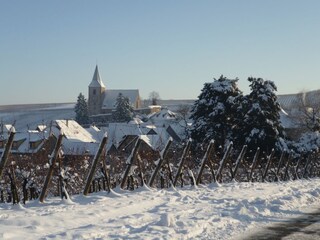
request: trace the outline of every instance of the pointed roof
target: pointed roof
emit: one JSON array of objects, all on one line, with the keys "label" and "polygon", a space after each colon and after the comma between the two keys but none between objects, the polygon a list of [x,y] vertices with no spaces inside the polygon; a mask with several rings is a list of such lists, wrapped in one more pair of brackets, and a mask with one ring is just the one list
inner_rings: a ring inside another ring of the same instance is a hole
[{"label": "pointed roof", "polygon": [[98,66],[97,64],[95,70],[91,83],[90,82],[89,87],[101,87],[105,88],[105,86],[102,81],[100,77],[99,70],[98,71]]}]

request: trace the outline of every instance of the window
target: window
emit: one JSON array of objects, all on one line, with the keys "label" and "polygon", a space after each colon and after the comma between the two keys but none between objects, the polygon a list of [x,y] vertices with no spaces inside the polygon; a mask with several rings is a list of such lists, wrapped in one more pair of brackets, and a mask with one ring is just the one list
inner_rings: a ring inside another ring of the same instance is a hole
[{"label": "window", "polygon": [[96,95],[96,89],[93,89],[93,95]]},{"label": "window", "polygon": [[37,141],[35,142],[29,142],[29,145],[30,149],[35,149],[40,145],[41,141]]}]

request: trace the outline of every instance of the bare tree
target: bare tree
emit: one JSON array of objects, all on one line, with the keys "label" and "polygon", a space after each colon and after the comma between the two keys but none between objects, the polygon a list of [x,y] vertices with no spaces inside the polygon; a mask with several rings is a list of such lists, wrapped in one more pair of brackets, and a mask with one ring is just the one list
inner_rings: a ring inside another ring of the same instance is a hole
[{"label": "bare tree", "polygon": [[185,134],[186,138],[188,138],[190,137],[188,125],[188,121],[190,117],[190,112],[191,106],[189,105],[181,104],[176,111],[181,119],[181,124],[185,129]]},{"label": "bare tree", "polygon": [[297,97],[296,104],[297,112],[295,113],[293,117],[298,126],[303,130],[312,131],[319,131],[320,129],[320,91],[314,91],[310,92],[303,92],[299,93]]},{"label": "bare tree", "polygon": [[160,96],[158,92],[154,91],[152,91],[149,95],[149,100],[150,100],[152,105],[158,105],[159,99],[160,101]]}]

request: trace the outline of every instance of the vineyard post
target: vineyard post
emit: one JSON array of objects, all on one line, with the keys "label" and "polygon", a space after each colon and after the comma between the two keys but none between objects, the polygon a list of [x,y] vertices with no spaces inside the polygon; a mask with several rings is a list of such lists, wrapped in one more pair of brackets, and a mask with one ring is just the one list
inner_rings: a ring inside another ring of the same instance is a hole
[{"label": "vineyard post", "polygon": [[279,174],[284,160],[286,153],[285,149],[284,151],[282,151],[278,165],[276,173],[276,181],[278,181],[280,179]]},{"label": "vineyard post", "polygon": [[131,154],[127,160],[127,166],[125,171],[123,177],[120,187],[123,189],[125,186],[126,181],[130,171],[132,165],[137,154],[142,141],[142,139],[140,138],[138,138],[134,147],[131,153]]},{"label": "vineyard post", "polygon": [[167,142],[165,147],[161,153],[160,154],[160,158],[156,167],[154,170],[152,175],[149,181],[149,186],[152,187],[154,181],[156,176],[162,165],[164,160],[165,159],[171,144],[172,144],[173,140],[171,137],[170,137]]},{"label": "vineyard post", "polygon": [[109,192],[110,192],[111,188],[110,180],[110,176],[107,169],[105,158],[105,155],[104,158],[102,161],[103,173],[106,180],[107,187]]},{"label": "vineyard post", "polygon": [[222,178],[222,173],[224,166],[225,168],[226,162],[227,162],[231,152],[232,152],[233,146],[233,142],[230,142],[225,153],[224,154],[224,155],[221,161],[220,160],[220,165],[216,175],[216,180],[219,182],[221,182]]},{"label": "vineyard post", "polygon": [[142,160],[140,154],[137,154],[137,155],[136,159],[139,172],[139,174],[141,178],[141,187],[145,185],[144,180],[144,175],[142,169],[142,165],[141,167]]},{"label": "vineyard post", "polygon": [[262,177],[262,182],[264,182],[267,175],[269,169],[272,162],[273,158],[275,152],[273,148],[271,152],[271,154],[266,158],[268,159],[266,167]]},{"label": "vineyard post", "polygon": [[39,201],[42,203],[44,202],[45,197],[48,186],[52,176],[56,160],[58,156],[58,152],[59,152],[63,137],[63,134],[60,134],[58,137],[54,150],[49,161],[49,168],[48,173],[46,177],[45,182],[40,195]]},{"label": "vineyard post", "polygon": [[303,173],[302,177],[305,178],[307,178],[308,168],[311,162],[312,158],[312,154],[313,156],[312,152],[311,154],[309,154],[308,158],[304,167]]},{"label": "vineyard post", "polygon": [[0,180],[1,180],[4,169],[4,168],[6,165],[7,160],[11,149],[12,147],[13,142],[15,133],[15,129],[13,127],[10,132],[9,137],[5,146],[4,152],[3,152],[1,157],[0,160]]},{"label": "vineyard post", "polygon": [[253,177],[253,173],[255,169],[258,164],[259,161],[258,160],[259,158],[260,148],[258,147],[255,154],[252,165],[251,170],[249,177],[249,181],[251,181],[252,183]]},{"label": "vineyard post", "polygon": [[209,159],[210,156],[214,148],[214,140],[211,140],[208,146],[204,156],[202,160],[200,168],[198,174],[196,181],[196,185],[200,185],[199,184],[201,180],[201,178],[205,165]]},{"label": "vineyard post", "polygon": [[185,159],[189,151],[191,144],[192,140],[190,139],[189,139],[186,145],[186,147],[185,147],[182,155],[181,158],[176,176],[174,180],[173,184],[174,188],[176,185],[181,172]]},{"label": "vineyard post", "polygon": [[92,163],[92,165],[89,174],[87,178],[85,187],[83,193],[83,195],[88,195],[91,183],[92,183],[93,177],[94,176],[97,164],[100,159],[101,154],[107,142],[107,134],[105,134],[100,144],[97,152]]},{"label": "vineyard post", "polygon": [[247,150],[247,145],[244,145],[236,161],[235,167],[232,174],[232,179],[230,180],[233,180],[235,178],[237,171],[238,170],[240,165],[242,162]]},{"label": "vineyard post", "polygon": [[297,165],[296,165],[294,170],[295,172],[295,179],[299,179],[300,178],[298,172],[301,162],[301,158],[302,160],[301,156],[298,160]]},{"label": "vineyard post", "polygon": [[283,180],[286,181],[288,175],[289,178],[288,173],[288,171],[292,156],[292,152],[290,152],[288,156],[287,162],[285,167],[285,171],[284,175]]}]

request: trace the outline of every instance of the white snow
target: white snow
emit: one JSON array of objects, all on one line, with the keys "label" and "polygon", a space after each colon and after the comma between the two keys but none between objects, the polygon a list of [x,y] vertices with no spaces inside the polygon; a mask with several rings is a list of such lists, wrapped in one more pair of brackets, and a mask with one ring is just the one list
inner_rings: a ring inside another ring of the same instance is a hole
[{"label": "white snow", "polygon": [[137,239],[231,239],[244,237],[249,232],[259,229],[267,224],[280,222],[288,218],[300,216],[303,211],[312,210],[312,206],[317,204],[320,194],[320,179],[271,183],[239,183],[235,182],[223,184],[212,184],[207,186],[201,185],[197,188],[191,187],[158,190],[142,187],[132,192],[116,189],[110,194],[103,192],[91,194],[87,196],[79,195],[71,196],[71,201],[62,200],[58,198],[48,198],[43,205],[36,201],[28,202],[25,206],[8,204],[0,204],[0,239]]}]

